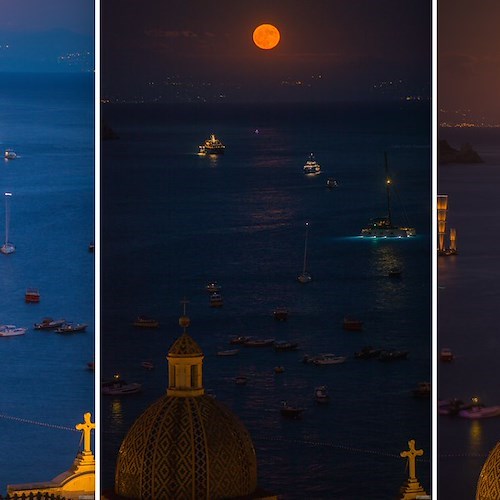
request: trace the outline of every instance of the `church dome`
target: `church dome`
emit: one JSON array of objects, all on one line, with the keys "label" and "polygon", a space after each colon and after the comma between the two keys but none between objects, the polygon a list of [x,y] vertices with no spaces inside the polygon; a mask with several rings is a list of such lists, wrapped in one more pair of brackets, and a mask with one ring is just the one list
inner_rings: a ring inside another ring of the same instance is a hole
[{"label": "church dome", "polygon": [[495,448],[490,453],[481,471],[477,486],[476,496],[476,500],[496,500],[500,498],[500,442],[498,442]]},{"label": "church dome", "polygon": [[211,500],[248,496],[257,491],[257,464],[255,451],[250,435],[242,423],[227,407],[205,394],[202,379],[203,352],[187,332],[190,320],[184,313],[179,322],[184,331],[169,349],[168,356],[169,383],[165,395],[155,402],[136,420],[123,441],[119,452],[115,474],[115,493],[121,497],[134,499]]},{"label": "church dome", "polygon": [[257,487],[257,465],[255,452],[252,441],[245,427],[230,410],[209,396],[179,397],[165,395],[143,413],[129,431],[120,448],[115,475],[115,492],[122,497],[140,499],[214,499],[244,496],[253,493]]}]

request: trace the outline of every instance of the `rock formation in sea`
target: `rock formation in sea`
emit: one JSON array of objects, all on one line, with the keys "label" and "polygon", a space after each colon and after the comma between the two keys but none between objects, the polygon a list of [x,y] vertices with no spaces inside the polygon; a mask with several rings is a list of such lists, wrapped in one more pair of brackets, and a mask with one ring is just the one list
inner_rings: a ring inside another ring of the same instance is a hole
[{"label": "rock formation in sea", "polygon": [[440,140],[438,148],[438,158],[439,164],[456,163],[466,164],[473,163],[483,163],[482,159],[469,143],[466,143],[458,150],[450,146],[446,140]]}]

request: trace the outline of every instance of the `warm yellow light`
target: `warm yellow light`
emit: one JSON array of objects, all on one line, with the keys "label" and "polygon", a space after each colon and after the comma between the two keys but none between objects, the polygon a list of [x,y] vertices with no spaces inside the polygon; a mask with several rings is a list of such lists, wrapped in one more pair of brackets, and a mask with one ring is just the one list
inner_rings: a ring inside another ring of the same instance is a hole
[{"label": "warm yellow light", "polygon": [[254,29],[253,36],[253,40],[256,46],[264,50],[272,49],[277,46],[280,40],[280,33],[276,27],[270,24],[263,24]]}]

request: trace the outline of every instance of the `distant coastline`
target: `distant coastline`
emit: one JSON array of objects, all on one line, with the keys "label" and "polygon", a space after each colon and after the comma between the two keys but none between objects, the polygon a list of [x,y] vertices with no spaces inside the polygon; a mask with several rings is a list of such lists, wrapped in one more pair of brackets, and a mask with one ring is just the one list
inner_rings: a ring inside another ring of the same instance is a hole
[{"label": "distant coastline", "polygon": [[459,150],[451,147],[447,141],[443,139],[439,141],[438,150],[438,164],[448,164],[452,163],[469,164],[484,163],[483,159],[480,156],[469,143],[466,143],[461,146]]}]

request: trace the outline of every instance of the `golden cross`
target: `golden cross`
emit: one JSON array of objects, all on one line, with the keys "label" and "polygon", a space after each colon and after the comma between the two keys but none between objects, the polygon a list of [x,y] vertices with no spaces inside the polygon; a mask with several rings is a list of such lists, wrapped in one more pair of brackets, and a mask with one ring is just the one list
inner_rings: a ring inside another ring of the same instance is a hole
[{"label": "golden cross", "polygon": [[84,414],[84,423],[77,424],[75,427],[78,430],[82,430],[84,437],[84,454],[92,453],[91,450],[91,431],[96,428],[96,424],[91,422],[91,414],[88,412]]},{"label": "golden cross", "polygon": [[409,477],[410,481],[416,481],[416,456],[422,456],[424,453],[422,449],[418,450],[415,449],[415,440],[411,440],[407,442],[409,446],[409,451],[404,451],[400,453],[400,457],[408,457],[409,467]]}]

